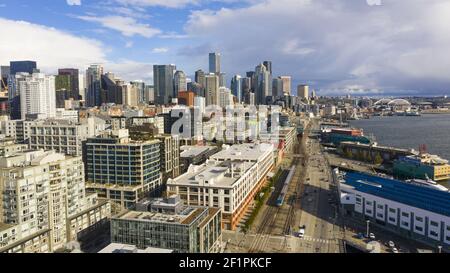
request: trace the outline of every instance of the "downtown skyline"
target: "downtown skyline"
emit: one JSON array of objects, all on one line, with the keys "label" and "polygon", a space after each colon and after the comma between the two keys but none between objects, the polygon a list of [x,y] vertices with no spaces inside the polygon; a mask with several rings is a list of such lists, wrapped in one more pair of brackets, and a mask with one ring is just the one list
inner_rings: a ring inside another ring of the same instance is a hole
[{"label": "downtown skyline", "polygon": [[381,5],[370,5],[364,0],[358,0],[350,5],[342,1],[329,1],[325,0],[305,1],[284,0],[280,1],[200,1],[181,0],[163,1],[148,0],[70,1],[13,1],[1,0],[0,5],[0,25],[6,38],[0,45],[0,64],[5,65],[14,60],[36,60],[44,73],[56,74],[58,68],[75,67],[83,71],[92,63],[103,63],[106,71],[114,72],[126,81],[142,80],[153,84],[153,64],[174,64],[193,80],[196,69],[208,70],[207,54],[211,52],[221,52],[222,71],[227,74],[227,87],[235,74],[245,75],[245,71],[252,71],[262,60],[272,60],[274,76],[285,75],[292,76],[293,85],[307,83],[323,95],[349,94],[356,95],[425,95],[434,96],[450,94],[450,77],[445,69],[450,63],[446,53],[450,40],[445,30],[449,22],[444,13],[450,9],[450,3],[440,0],[424,1],[382,1]]}]

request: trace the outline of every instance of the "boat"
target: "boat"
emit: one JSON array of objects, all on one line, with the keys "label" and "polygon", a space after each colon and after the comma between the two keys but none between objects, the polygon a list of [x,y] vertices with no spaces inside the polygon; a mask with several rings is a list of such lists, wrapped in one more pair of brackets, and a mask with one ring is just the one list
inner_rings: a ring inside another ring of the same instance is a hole
[{"label": "boat", "polygon": [[441,191],[444,191],[449,192],[450,190],[446,187],[442,185],[441,185],[434,181],[428,178],[428,176],[426,176],[427,178],[426,180],[418,179],[413,179],[405,180],[405,182],[419,186],[425,187]]}]

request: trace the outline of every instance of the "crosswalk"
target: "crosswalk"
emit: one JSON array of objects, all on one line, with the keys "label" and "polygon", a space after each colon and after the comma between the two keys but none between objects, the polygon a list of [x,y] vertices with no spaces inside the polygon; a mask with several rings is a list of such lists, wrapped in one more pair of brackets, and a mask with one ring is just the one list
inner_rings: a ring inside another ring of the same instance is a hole
[{"label": "crosswalk", "polygon": [[334,241],[330,240],[322,239],[318,238],[314,238],[310,236],[304,236],[304,237],[300,239],[302,240],[312,242],[324,244],[330,244]]}]

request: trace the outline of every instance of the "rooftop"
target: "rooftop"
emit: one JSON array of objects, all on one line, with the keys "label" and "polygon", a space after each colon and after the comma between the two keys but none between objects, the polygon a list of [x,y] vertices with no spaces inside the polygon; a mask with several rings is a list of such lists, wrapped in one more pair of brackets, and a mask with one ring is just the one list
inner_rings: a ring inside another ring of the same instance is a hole
[{"label": "rooftop", "polygon": [[201,165],[191,165],[186,173],[174,179],[170,179],[167,183],[171,185],[194,185],[225,188],[223,187],[232,187],[234,183],[238,181],[244,173],[256,164],[256,163],[237,160],[222,161],[224,162],[208,161]]},{"label": "rooftop", "polygon": [[272,153],[274,149],[273,144],[262,143],[258,144],[254,143],[248,143],[244,144],[230,146],[224,145],[223,150],[211,156],[210,158],[215,160],[220,159],[240,160],[253,161],[258,161],[262,157],[268,153]]},{"label": "rooftop", "polygon": [[397,202],[450,217],[450,192],[446,192],[419,186],[397,180],[360,173],[351,173],[349,172],[344,175],[342,183],[355,189],[355,190]]},{"label": "rooftop", "polygon": [[184,157],[185,158],[190,157],[194,157],[199,155],[210,150],[216,148],[213,146],[182,146],[180,149],[183,151],[180,153],[180,157]]},{"label": "rooftop", "polygon": [[172,223],[185,225],[189,225],[203,213],[208,208],[199,208],[187,207],[184,211],[176,215],[151,212],[127,211],[121,214],[115,218],[121,219],[138,220],[142,220],[151,222],[168,223]]},{"label": "rooftop", "polygon": [[99,253],[165,253],[172,253],[173,251],[174,250],[166,249],[149,247],[144,249],[138,249],[136,246],[132,245],[123,244],[115,243],[111,243],[106,247],[98,252]]}]

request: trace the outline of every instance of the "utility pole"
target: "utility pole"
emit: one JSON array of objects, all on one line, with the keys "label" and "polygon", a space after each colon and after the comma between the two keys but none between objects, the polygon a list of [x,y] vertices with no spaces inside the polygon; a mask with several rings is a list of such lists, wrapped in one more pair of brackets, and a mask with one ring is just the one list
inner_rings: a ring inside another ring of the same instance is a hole
[{"label": "utility pole", "polygon": [[370,220],[368,220],[366,221],[367,225],[367,230],[366,237],[369,238],[369,228]]}]

